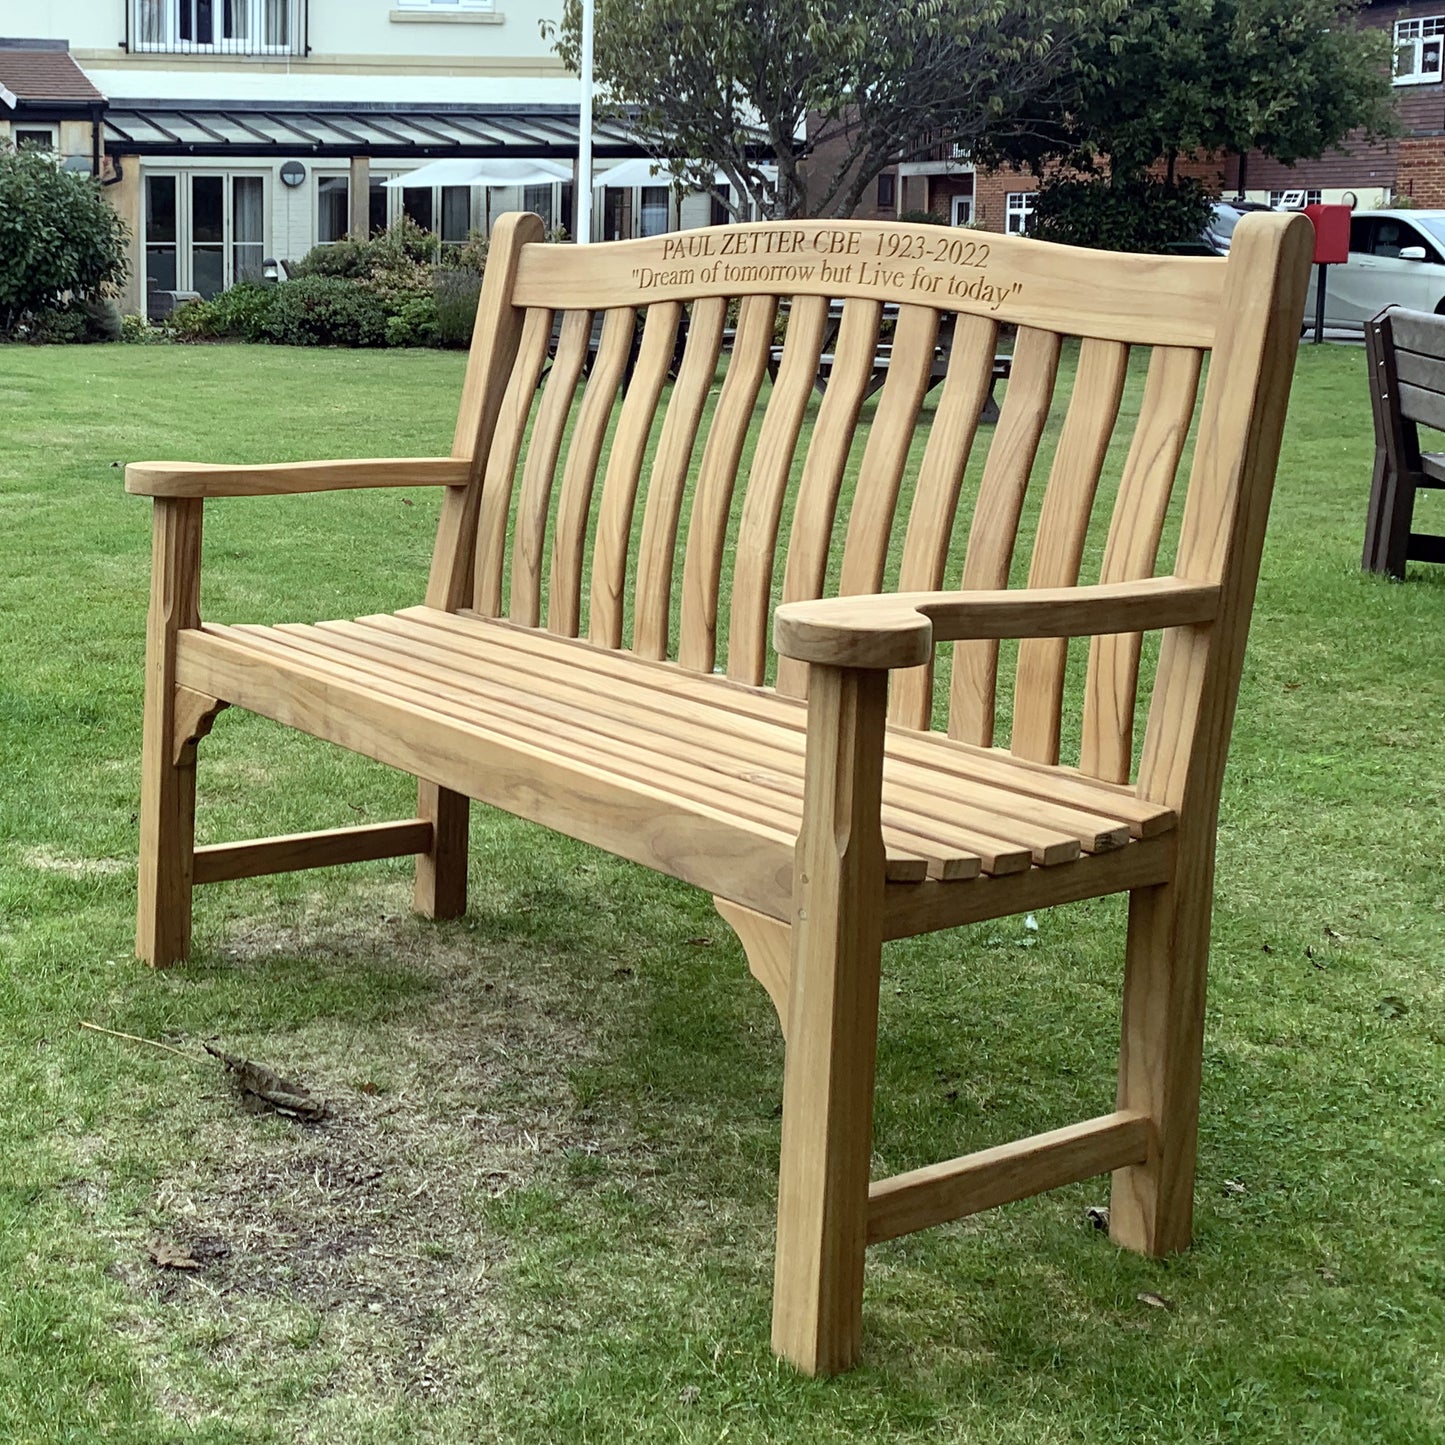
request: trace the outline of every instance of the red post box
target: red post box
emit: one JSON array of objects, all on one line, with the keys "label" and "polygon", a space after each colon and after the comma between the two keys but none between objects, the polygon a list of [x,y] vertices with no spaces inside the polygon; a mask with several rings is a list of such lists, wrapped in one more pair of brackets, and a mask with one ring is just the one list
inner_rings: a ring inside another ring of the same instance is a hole
[{"label": "red post box", "polygon": [[1314,229],[1314,259],[1317,275],[1315,329],[1314,338],[1316,345],[1323,340],[1326,305],[1327,269],[1329,265],[1348,262],[1352,207],[1340,204],[1316,204],[1303,207],[1304,214],[1310,219]]},{"label": "red post box", "polygon": [[1351,210],[1349,206],[1338,204],[1316,204],[1304,206],[1303,212],[1312,222],[1315,232],[1314,260],[1316,264],[1331,264],[1344,263],[1348,261]]}]

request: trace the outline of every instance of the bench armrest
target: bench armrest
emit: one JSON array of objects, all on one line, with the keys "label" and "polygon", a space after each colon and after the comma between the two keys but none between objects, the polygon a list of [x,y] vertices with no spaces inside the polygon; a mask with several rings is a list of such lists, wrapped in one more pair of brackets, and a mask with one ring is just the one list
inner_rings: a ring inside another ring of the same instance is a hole
[{"label": "bench armrest", "polygon": [[390,486],[461,486],[469,482],[471,465],[467,459],[424,458],[416,459],[374,459],[267,464],[250,466],[185,462],[140,462],[126,466],[125,489],[129,493],[159,497],[197,498],[296,494],[345,489]]},{"label": "bench armrest", "polygon": [[777,608],[773,639],[779,653],[802,661],[844,668],[881,669],[905,668],[929,662],[936,643],[950,640],[1080,636],[1139,631],[1212,621],[1218,609],[1219,587],[1166,576],[1114,584],[1040,589],[903,593],[851,596],[785,604]]}]

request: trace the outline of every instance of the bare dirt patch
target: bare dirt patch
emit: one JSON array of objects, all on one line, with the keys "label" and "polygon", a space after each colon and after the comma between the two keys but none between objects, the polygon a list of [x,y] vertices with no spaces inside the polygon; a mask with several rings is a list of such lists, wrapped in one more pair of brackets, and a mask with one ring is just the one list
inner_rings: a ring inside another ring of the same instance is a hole
[{"label": "bare dirt patch", "polygon": [[134,863],[126,860],[105,858],[93,859],[68,857],[44,846],[27,850],[21,856],[21,862],[24,866],[40,871],[56,873],[73,878],[96,878],[122,874],[133,869]]},{"label": "bare dirt patch", "polygon": [[[197,1093],[191,1137],[204,1143],[196,1155],[173,1159],[144,1219],[133,1219],[117,1244],[118,1273],[137,1301],[133,1329],[146,1343],[156,1395],[178,1416],[196,1423],[216,1408],[209,1396],[221,1379],[301,1370],[321,1392],[420,1393],[440,1402],[467,1388],[482,1357],[526,1357],[525,1329],[509,1319],[505,1294],[506,1240],[489,1224],[487,1203],[549,1174],[560,1179],[573,1152],[635,1157],[641,1147],[611,1122],[604,1128],[574,1099],[567,1072],[590,1053],[576,1003],[551,992],[545,959],[406,922],[383,922],[363,931],[306,936],[268,924],[232,931],[234,964],[256,971],[262,988],[268,959],[302,952],[328,969],[383,951],[425,979],[431,991],[400,1006],[397,1017],[361,1027],[330,1018],[291,1032],[226,1037],[223,1046],[278,1069],[327,1100],[329,1116],[319,1124],[243,1112],[219,1066],[184,1082]],[[199,1372],[178,1362],[188,1350]]]}]

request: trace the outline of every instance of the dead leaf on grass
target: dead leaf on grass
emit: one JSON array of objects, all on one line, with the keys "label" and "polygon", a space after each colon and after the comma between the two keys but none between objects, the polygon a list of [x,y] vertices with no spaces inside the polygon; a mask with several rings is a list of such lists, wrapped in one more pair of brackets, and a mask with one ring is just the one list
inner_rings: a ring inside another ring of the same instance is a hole
[{"label": "dead leaf on grass", "polygon": [[1144,1291],[1136,1295],[1137,1301],[1152,1308],[1171,1311],[1175,1308],[1173,1302],[1152,1291]]},{"label": "dead leaf on grass", "polygon": [[303,1085],[288,1080],[261,1064],[224,1053],[208,1043],[204,1046],[208,1053],[220,1060],[233,1077],[247,1107],[256,1108],[268,1107],[284,1115],[318,1123],[327,1116],[327,1103],[314,1096]]},{"label": "dead leaf on grass", "polygon": [[158,1268],[194,1271],[204,1268],[202,1262],[194,1257],[187,1247],[158,1238],[149,1245],[148,1252],[150,1259]]}]

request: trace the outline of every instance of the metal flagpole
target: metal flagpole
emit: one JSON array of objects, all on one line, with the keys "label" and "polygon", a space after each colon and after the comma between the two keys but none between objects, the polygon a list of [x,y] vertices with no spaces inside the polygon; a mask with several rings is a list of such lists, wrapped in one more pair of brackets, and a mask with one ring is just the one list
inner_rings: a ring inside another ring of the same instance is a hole
[{"label": "metal flagpole", "polygon": [[576,241],[580,244],[590,243],[592,230],[593,172],[592,159],[594,68],[593,62],[595,13],[595,0],[581,0],[582,14],[581,59],[581,94],[579,114],[579,149],[577,171],[578,194],[576,207],[577,225]]}]

